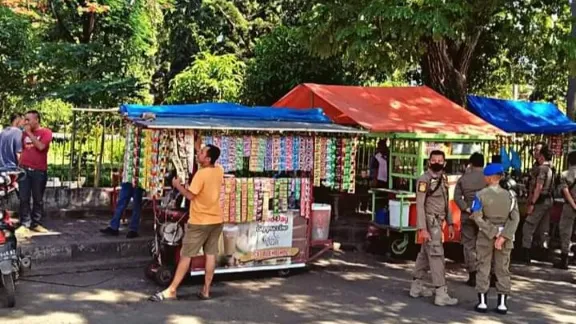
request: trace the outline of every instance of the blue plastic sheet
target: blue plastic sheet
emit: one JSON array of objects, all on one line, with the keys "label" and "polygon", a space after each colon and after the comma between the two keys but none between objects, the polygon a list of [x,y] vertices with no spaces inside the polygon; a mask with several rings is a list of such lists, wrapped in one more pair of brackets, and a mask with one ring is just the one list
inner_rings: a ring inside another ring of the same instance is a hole
[{"label": "blue plastic sheet", "polygon": [[144,105],[128,104],[123,105],[119,108],[121,113],[133,118],[139,117],[144,113],[152,113],[159,117],[210,118],[227,118],[239,120],[289,121],[315,123],[331,123],[331,121],[324,113],[322,109],[300,109],[265,107],[249,107],[232,103],[205,103],[201,104],[173,105],[146,106]]},{"label": "blue plastic sheet", "polygon": [[468,109],[489,123],[509,133],[542,134],[559,134],[572,132],[576,131],[576,123],[571,120],[553,104],[549,103],[530,102],[498,99],[468,95]]},{"label": "blue plastic sheet", "polygon": [[510,168],[511,164],[510,157],[505,147],[501,147],[500,149],[501,163],[503,166],[504,170],[506,170],[506,171]]},{"label": "blue plastic sheet", "polygon": [[520,156],[514,149],[512,149],[510,150],[511,160],[511,166],[514,170],[521,171],[522,169],[522,164]]}]

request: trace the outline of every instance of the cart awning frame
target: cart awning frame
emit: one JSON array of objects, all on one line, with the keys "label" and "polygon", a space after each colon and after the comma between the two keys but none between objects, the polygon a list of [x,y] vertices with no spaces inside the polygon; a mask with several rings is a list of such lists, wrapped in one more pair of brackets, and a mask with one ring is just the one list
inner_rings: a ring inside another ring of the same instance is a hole
[{"label": "cart awning frame", "polygon": [[241,119],[243,120],[218,118],[196,118],[158,117],[152,120],[145,120],[138,118],[126,118],[138,126],[150,129],[185,129],[206,130],[229,131],[294,132],[329,133],[352,134],[367,134],[367,131],[361,129],[329,123],[318,123],[285,121],[253,120]]}]

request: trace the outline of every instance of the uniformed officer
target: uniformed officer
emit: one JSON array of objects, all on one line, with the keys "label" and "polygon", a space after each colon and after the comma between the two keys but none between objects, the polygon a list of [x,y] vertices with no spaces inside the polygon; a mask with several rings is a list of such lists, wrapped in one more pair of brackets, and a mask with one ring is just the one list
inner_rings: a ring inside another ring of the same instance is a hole
[{"label": "uniformed officer", "polygon": [[514,192],[503,189],[499,184],[504,174],[503,165],[494,163],[486,166],[484,173],[485,179],[488,186],[480,191],[476,196],[471,209],[473,219],[479,227],[479,232],[477,240],[477,251],[478,271],[476,277],[476,288],[479,300],[475,308],[478,312],[486,312],[488,308],[487,301],[487,293],[490,287],[490,272],[493,261],[494,263],[494,271],[497,278],[496,287],[498,298],[497,313],[507,314],[507,297],[511,290],[511,281],[509,267],[511,252],[514,246],[513,241],[520,217]]},{"label": "uniformed officer", "polygon": [[478,227],[473,220],[469,218],[471,205],[477,192],[486,186],[483,173],[484,161],[484,156],[479,153],[474,153],[469,157],[470,166],[469,171],[458,179],[454,192],[454,200],[461,211],[461,242],[463,246],[465,265],[469,276],[467,284],[473,287],[475,286],[476,271],[476,240],[478,231]]},{"label": "uniformed officer", "polygon": [[434,303],[439,306],[453,305],[457,304],[458,300],[449,296],[445,278],[445,262],[442,238],[442,225],[445,219],[449,227],[450,238],[454,238],[454,231],[448,203],[448,181],[443,172],[445,165],[445,156],[444,152],[436,150],[430,153],[429,162],[429,168],[419,179],[417,185],[417,225],[420,237],[424,240],[417,258],[413,275],[414,277],[410,291],[410,296],[415,298],[423,296],[428,297],[433,295],[432,291],[426,288],[422,280],[430,268],[432,282],[435,287],[435,298]]},{"label": "uniformed officer", "polygon": [[568,269],[568,256],[570,249],[571,238],[576,218],[576,151],[574,151],[569,153],[567,158],[569,166],[568,170],[562,173],[559,186],[565,201],[563,208],[559,225],[561,244],[561,261],[554,264],[554,268],[564,269]]},{"label": "uniformed officer", "polygon": [[550,212],[553,206],[552,195],[554,176],[550,161],[552,157],[551,153],[547,146],[543,146],[540,150],[534,154],[539,165],[537,176],[531,178],[529,188],[529,192],[527,212],[527,216],[522,229],[522,233],[523,261],[529,265],[531,261],[530,250],[532,246],[533,236],[538,227],[541,226],[544,245],[547,249],[548,241],[548,234],[550,222]]}]

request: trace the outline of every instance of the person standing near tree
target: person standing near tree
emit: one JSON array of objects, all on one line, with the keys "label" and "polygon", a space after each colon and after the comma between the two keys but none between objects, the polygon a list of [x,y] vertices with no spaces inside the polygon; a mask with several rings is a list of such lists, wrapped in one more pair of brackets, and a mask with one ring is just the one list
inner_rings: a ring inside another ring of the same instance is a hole
[{"label": "person standing near tree", "polygon": [[[47,182],[48,154],[52,137],[52,132],[50,129],[41,127],[41,114],[35,110],[30,110],[25,115],[25,124],[22,139],[23,146],[20,161],[20,167],[24,169],[26,173],[24,177],[19,181],[20,207],[19,214],[21,226],[18,231],[22,234],[29,234],[29,230],[43,233],[48,232],[46,228],[42,226],[41,222],[44,213],[43,202],[44,194]],[[32,199],[32,209],[29,207]]]},{"label": "person standing near tree", "polygon": [[469,277],[466,285],[473,287],[476,285],[476,241],[478,232],[478,228],[476,224],[470,217],[470,208],[477,193],[486,186],[483,171],[485,161],[483,155],[479,153],[474,153],[469,157],[470,166],[469,171],[459,178],[456,185],[454,193],[454,200],[461,211],[461,242],[463,246],[465,264]]},{"label": "person standing near tree", "polygon": [[507,304],[507,298],[511,290],[511,278],[509,268],[511,252],[514,246],[513,241],[520,219],[515,193],[503,189],[499,184],[504,175],[503,164],[493,163],[486,166],[483,172],[487,186],[476,195],[471,208],[471,217],[479,227],[479,233],[477,239],[477,253],[478,269],[476,280],[476,290],[478,294],[478,303],[474,309],[479,312],[486,312],[488,308],[487,301],[487,296],[490,286],[490,276],[492,263],[497,280],[496,287],[498,294],[498,303],[496,311],[501,314],[506,314],[508,309]]},{"label": "person standing near tree", "polygon": [[449,296],[445,276],[445,261],[442,237],[442,225],[445,220],[449,229],[449,238],[454,239],[454,229],[448,203],[449,196],[448,189],[448,180],[443,171],[445,167],[445,154],[441,151],[435,150],[430,153],[428,170],[418,179],[416,200],[417,210],[417,224],[418,232],[423,241],[420,251],[416,260],[410,292],[412,298],[432,296],[433,292],[425,287],[423,280],[429,268],[435,289],[435,298],[434,303],[439,306],[456,305],[458,300]]}]

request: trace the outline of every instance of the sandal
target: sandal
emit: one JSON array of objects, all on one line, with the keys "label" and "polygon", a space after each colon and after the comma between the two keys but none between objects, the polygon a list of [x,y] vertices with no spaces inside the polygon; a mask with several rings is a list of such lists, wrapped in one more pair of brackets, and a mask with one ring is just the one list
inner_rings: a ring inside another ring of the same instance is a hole
[{"label": "sandal", "polygon": [[172,301],[177,300],[177,297],[168,297],[163,294],[163,292],[159,292],[149,297],[148,301],[157,302]]},{"label": "sandal", "polygon": [[208,300],[212,298],[209,296],[204,295],[201,291],[198,291],[196,297],[200,300]]}]

